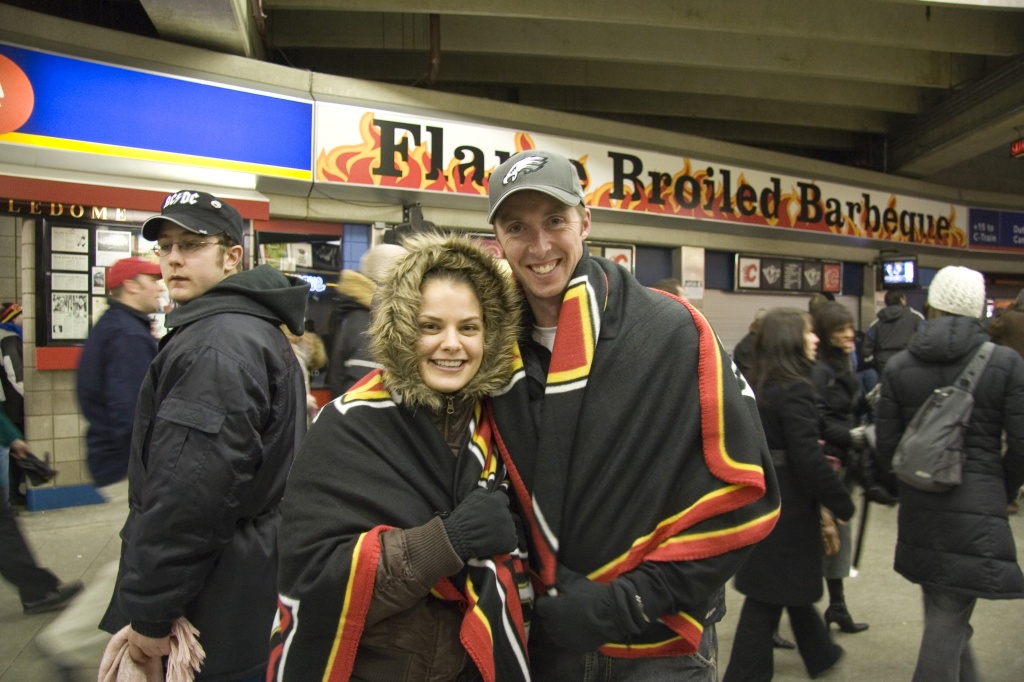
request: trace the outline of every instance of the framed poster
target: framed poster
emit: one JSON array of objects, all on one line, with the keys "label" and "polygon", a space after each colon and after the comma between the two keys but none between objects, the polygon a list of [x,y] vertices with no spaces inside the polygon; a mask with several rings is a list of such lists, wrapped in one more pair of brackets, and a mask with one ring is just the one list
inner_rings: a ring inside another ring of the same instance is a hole
[{"label": "framed poster", "polygon": [[842,289],[842,263],[824,263],[822,266],[822,291],[837,294],[841,293]]},{"label": "framed poster", "polygon": [[67,339],[83,340],[87,337],[89,326],[89,307],[88,294],[84,293],[51,293],[50,309],[51,335],[53,339],[69,340]]},{"label": "framed poster", "polygon": [[761,258],[761,288],[768,290],[781,290],[783,287],[783,262],[779,259],[775,259]]},{"label": "framed poster", "polygon": [[812,262],[808,261],[803,263],[802,276],[803,291],[816,292],[821,291],[822,264],[818,262]]},{"label": "framed poster", "polygon": [[756,289],[761,288],[761,259],[756,257],[742,256],[738,256],[736,271],[737,283],[737,288],[744,289]]},{"label": "framed poster", "polygon": [[53,227],[51,231],[51,251],[81,253],[89,253],[89,230],[85,228]]},{"label": "framed poster", "polygon": [[785,291],[802,291],[802,279],[803,265],[802,261],[794,260],[783,260],[782,289]]},{"label": "framed poster", "polygon": [[97,229],[95,236],[95,254],[94,265],[108,267],[120,260],[131,256],[132,232]]}]

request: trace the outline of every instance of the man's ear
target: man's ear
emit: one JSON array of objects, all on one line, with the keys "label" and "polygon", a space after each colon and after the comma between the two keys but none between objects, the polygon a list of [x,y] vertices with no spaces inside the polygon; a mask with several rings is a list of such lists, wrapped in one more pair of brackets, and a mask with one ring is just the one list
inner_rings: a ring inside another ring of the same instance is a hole
[{"label": "man's ear", "polygon": [[224,267],[226,271],[232,271],[238,268],[243,256],[243,247],[237,244],[230,247],[225,250]]},{"label": "man's ear", "polygon": [[591,213],[589,208],[584,207],[584,217],[582,227],[582,238],[586,239],[589,234],[591,227]]}]

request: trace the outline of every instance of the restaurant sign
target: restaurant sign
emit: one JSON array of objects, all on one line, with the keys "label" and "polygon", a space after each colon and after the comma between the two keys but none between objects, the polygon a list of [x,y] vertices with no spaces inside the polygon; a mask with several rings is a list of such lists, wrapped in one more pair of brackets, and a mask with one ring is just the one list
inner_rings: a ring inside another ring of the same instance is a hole
[{"label": "restaurant sign", "polygon": [[341,104],[317,102],[314,136],[314,179],[316,183],[365,185],[431,192],[486,195],[489,176],[497,165],[519,151],[536,149],[560,153],[571,160],[579,172],[588,206],[690,219],[803,230],[884,241],[962,248],[967,247],[966,206],[719,163],[700,158],[607,145],[597,142]]}]

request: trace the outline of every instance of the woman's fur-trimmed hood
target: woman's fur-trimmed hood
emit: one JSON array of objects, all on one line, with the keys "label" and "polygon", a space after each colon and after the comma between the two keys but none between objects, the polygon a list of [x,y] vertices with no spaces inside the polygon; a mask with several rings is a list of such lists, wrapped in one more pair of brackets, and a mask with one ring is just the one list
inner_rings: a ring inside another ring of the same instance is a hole
[{"label": "woman's fur-trimmed hood", "polygon": [[503,388],[512,377],[513,355],[520,316],[520,300],[514,283],[490,254],[470,238],[431,233],[411,237],[403,244],[410,252],[397,261],[388,280],[380,284],[374,296],[370,325],[371,353],[384,369],[383,382],[390,392],[410,406],[424,405],[436,410],[443,406],[444,396],[425,385],[419,371],[420,356],[417,350],[420,331],[417,319],[422,301],[421,287],[425,274],[437,268],[467,273],[482,306],[484,326],[484,352],[479,372],[458,394],[460,399],[477,399]]}]

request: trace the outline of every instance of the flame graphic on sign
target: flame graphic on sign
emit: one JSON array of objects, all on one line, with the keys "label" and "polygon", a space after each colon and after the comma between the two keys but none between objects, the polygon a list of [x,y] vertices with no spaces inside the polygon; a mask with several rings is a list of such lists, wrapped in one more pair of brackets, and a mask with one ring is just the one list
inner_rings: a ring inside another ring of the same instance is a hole
[{"label": "flame graphic on sign", "polygon": [[[404,159],[396,151],[394,163],[401,173],[397,176],[386,176],[373,173],[381,166],[381,148],[380,129],[375,125],[373,112],[366,112],[360,119],[359,128],[361,143],[347,146],[339,146],[319,152],[315,167],[316,179],[322,181],[424,190],[452,193],[483,195],[487,194],[487,180],[494,167],[486,168],[483,173],[484,177],[477,178],[477,167],[454,157],[448,160],[446,168],[433,180],[428,177],[434,167],[427,142],[411,147],[407,138],[398,146],[408,149],[408,160]],[[525,133],[516,133],[514,137],[515,153],[535,148],[531,137]]]}]

